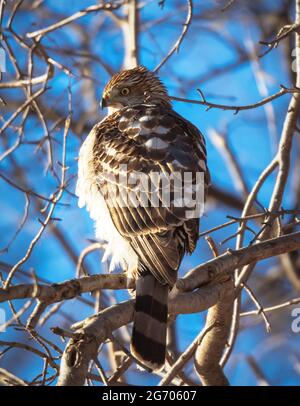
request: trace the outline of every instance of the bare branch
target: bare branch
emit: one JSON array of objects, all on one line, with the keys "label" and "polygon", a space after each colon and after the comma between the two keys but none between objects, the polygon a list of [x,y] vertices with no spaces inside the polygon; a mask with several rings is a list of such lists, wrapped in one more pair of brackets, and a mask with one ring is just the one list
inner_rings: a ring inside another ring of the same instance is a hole
[{"label": "bare branch", "polygon": [[179,37],[171,49],[168,53],[154,70],[154,72],[158,72],[159,70],[175,52],[179,52],[180,45],[181,45],[186,35],[191,24],[193,13],[193,4],[192,0],[187,0],[188,6],[188,11],[186,20],[184,24],[183,23],[183,28],[181,33]]},{"label": "bare branch", "polygon": [[74,21],[90,13],[96,12],[101,10],[110,11],[118,9],[122,6],[123,2],[115,2],[113,3],[109,3],[94,5],[86,8],[52,25],[47,27],[27,34],[27,38],[36,38],[39,40],[43,36]]},{"label": "bare branch", "polygon": [[189,291],[208,283],[227,272],[232,272],[236,269],[245,265],[277,255],[279,255],[285,252],[290,252],[300,248],[300,232],[299,232],[268,240],[237,250],[229,250],[224,254],[201,265],[188,272],[182,279],[178,280],[176,285],[179,290],[184,291]]},{"label": "bare branch", "polygon": [[[298,86],[294,88],[287,88],[281,85],[281,90],[274,94],[265,98],[258,102],[252,104],[239,106],[240,105],[226,105],[209,102],[204,98],[203,100],[192,100],[174,96],[171,96],[171,99],[176,101],[190,103],[205,106],[209,109],[214,108],[225,110],[231,110],[235,112],[234,115],[244,110],[254,109],[262,106],[273,101],[274,100],[286,94],[292,93],[293,94],[300,94],[300,89]],[[202,97],[203,99],[203,93],[201,93]]]}]

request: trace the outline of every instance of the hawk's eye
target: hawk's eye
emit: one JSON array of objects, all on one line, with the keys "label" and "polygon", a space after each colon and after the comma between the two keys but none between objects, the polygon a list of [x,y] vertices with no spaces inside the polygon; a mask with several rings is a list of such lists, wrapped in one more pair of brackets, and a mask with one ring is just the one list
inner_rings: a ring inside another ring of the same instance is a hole
[{"label": "hawk's eye", "polygon": [[130,89],[126,87],[122,89],[121,90],[121,95],[125,96],[129,95],[130,91]]}]

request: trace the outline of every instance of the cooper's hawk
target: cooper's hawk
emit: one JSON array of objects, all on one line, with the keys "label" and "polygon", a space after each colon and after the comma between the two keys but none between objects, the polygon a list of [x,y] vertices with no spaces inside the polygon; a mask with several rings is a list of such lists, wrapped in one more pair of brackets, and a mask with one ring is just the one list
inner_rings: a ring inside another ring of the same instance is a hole
[{"label": "cooper's hawk", "polygon": [[[110,108],[108,116],[94,126],[81,148],[79,158],[79,174],[76,192],[79,197],[79,207],[86,206],[96,223],[96,238],[107,242],[105,258],[111,257],[111,269],[118,265],[127,272],[128,276],[136,278],[136,302],[131,347],[133,355],[143,363],[152,369],[161,368],[165,361],[168,292],[176,281],[178,269],[184,254],[194,252],[198,237],[200,212],[195,211],[198,202],[194,203],[196,174],[204,173],[204,190],[209,182],[209,174],[206,164],[206,151],[204,138],[196,127],[173,110],[166,88],[158,78],[144,67],[140,66],[117,74],[107,83],[103,93],[102,106]],[[187,181],[190,197],[186,199],[178,196],[181,183],[176,182],[176,178],[190,174]],[[166,185],[163,179],[173,176],[173,181]],[[148,187],[145,187],[145,176],[149,179]],[[128,180],[132,174],[136,180]],[[157,174],[164,175],[157,180]]]}]

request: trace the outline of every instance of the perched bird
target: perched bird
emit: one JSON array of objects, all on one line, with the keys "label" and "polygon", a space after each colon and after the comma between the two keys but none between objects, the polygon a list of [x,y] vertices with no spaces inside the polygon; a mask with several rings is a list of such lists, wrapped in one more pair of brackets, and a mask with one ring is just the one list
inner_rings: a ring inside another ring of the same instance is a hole
[{"label": "perched bird", "polygon": [[[181,186],[176,186],[176,182],[166,186],[162,181],[155,182],[155,173],[163,174],[167,177],[176,174],[192,174],[188,188],[195,195],[194,181],[198,172],[204,174],[204,191],[209,183],[209,173],[206,163],[206,151],[204,138],[197,128],[174,111],[166,89],[158,77],[142,65],[131,69],[122,71],[114,76],[107,84],[103,92],[102,107],[108,107],[108,115],[93,128],[80,149],[78,181],[76,190],[80,207],[86,205],[91,217],[96,223],[96,239],[107,242],[104,260],[110,258],[110,268],[120,266],[130,278],[136,278],[136,294],[135,311],[131,347],[132,354],[144,365],[154,370],[161,368],[165,361],[169,290],[176,281],[178,269],[185,253],[193,253],[198,239],[200,213],[190,214],[196,203],[190,204],[182,199],[178,205],[178,193]],[[152,189],[138,176],[136,182],[124,182],[124,177],[142,174],[149,178]],[[155,196],[157,204],[144,204],[145,196],[150,201]],[[166,204],[164,194],[168,195],[169,200]]]}]

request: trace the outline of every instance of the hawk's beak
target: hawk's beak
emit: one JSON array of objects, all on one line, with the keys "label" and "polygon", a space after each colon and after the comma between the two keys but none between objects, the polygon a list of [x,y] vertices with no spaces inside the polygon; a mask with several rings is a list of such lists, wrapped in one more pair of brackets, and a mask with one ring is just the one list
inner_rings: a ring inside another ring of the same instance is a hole
[{"label": "hawk's beak", "polygon": [[106,107],[108,107],[107,102],[108,101],[104,98],[102,98],[100,105],[102,110],[103,109]]}]

